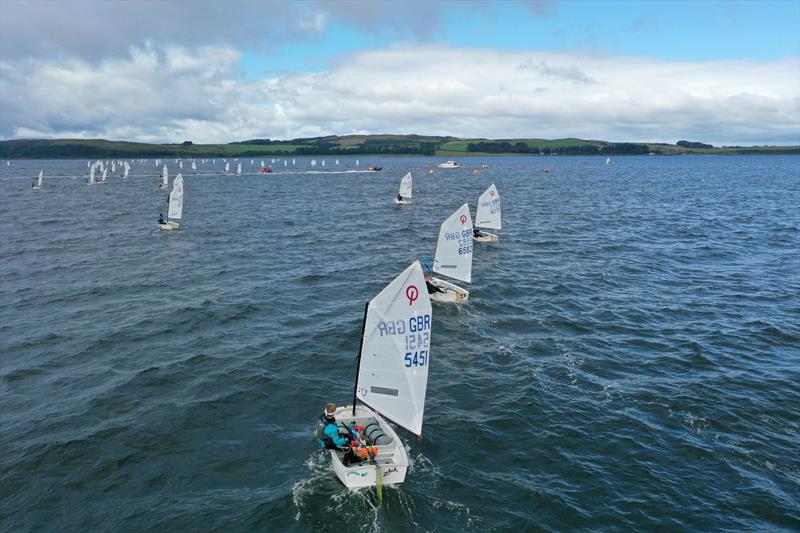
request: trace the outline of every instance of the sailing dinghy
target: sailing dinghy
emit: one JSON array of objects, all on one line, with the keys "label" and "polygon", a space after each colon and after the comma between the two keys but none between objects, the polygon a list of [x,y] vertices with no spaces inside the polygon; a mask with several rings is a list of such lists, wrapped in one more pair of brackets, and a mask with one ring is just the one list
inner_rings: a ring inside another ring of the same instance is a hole
[{"label": "sailing dinghy", "polygon": [[[433,267],[434,272],[455,279],[470,283],[473,249],[473,230],[472,221],[468,204],[465,203],[441,224]],[[450,282],[437,278],[431,277],[429,283],[439,290],[431,292],[430,297],[432,301],[455,303],[465,303],[470,295],[468,291]]]},{"label": "sailing dinghy", "polygon": [[166,164],[165,163],[162,169],[161,180],[159,184],[159,188],[167,188],[168,186],[168,169]]},{"label": "sailing dinghy", "polygon": [[412,191],[412,175],[410,171],[402,178],[398,194],[394,200],[396,204],[407,205],[411,205]]},{"label": "sailing dinghy", "polygon": [[43,169],[41,169],[39,174],[38,176],[38,180],[33,182],[32,186],[32,190],[40,190],[42,189],[43,177]]},{"label": "sailing dinghy", "polygon": [[399,484],[404,481],[409,462],[405,446],[388,422],[392,422],[416,435],[421,436],[430,357],[431,319],[432,308],[425,287],[424,275],[419,261],[415,261],[366,305],[352,406],[339,407],[335,412],[336,422],[348,429],[353,423],[364,428],[364,435],[369,451],[367,460],[348,462],[344,451],[337,449],[329,449],[333,469],[340,481],[349,488]]},{"label": "sailing dinghy", "polygon": [[95,183],[95,176],[96,168],[95,164],[92,164],[89,169],[89,174],[86,181],[86,185],[94,185]]},{"label": "sailing dinghy", "polygon": [[[501,229],[501,214],[500,197],[494,184],[492,184],[479,198],[476,212],[475,227],[480,228],[499,230]],[[473,234],[473,240],[479,242],[495,242],[499,240],[499,236],[495,234],[476,230],[477,234]]]},{"label": "sailing dinghy", "polygon": [[242,166],[240,161],[237,166],[236,174],[237,176],[241,176],[242,174]]},{"label": "sailing dinghy", "polygon": [[159,224],[160,229],[165,230],[174,230],[179,228],[179,224],[174,220],[180,220],[182,216],[183,194],[183,183],[182,176],[179,172],[173,181],[173,187],[169,196],[169,204],[168,208],[167,221]]}]

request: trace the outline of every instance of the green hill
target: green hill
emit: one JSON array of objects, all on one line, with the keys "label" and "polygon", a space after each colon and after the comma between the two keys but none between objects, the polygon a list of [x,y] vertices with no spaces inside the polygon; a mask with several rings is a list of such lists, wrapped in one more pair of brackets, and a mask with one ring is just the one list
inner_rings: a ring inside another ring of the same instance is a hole
[{"label": "green hill", "polygon": [[437,136],[381,134],[314,137],[288,140],[255,139],[224,144],[194,144],[188,141],[178,144],[153,144],[93,139],[18,140],[0,141],[0,158],[5,159],[180,157],[184,158],[219,157],[321,156],[396,155],[414,155],[459,157],[471,155],[479,156],[516,154],[523,155],[631,155],[652,153],[658,155],[709,154],[743,155],[748,154],[800,154],[800,146],[771,146],[700,148],[695,146],[711,146],[695,142],[681,142],[689,146],[675,144],[616,142],[570,138],[552,140],[533,138],[509,139],[473,139]]}]

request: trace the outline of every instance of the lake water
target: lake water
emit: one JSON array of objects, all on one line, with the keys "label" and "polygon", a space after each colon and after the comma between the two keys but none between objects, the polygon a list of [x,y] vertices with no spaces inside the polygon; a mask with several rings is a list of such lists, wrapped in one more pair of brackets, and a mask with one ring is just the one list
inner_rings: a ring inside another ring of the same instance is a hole
[{"label": "lake water", "polygon": [[[16,161],[0,167],[0,414],[0,529],[11,531],[157,530],[162,531],[353,531],[800,530],[800,157],[703,157],[621,157],[608,166],[603,158],[492,158],[488,169],[472,175],[480,160],[466,160],[466,168],[425,173],[433,158],[361,158],[361,167],[383,165],[383,172],[308,173],[308,160],[263,176],[245,159],[245,176],[223,176],[221,160],[184,173],[185,201],[180,231],[162,233],[155,224],[168,195],[156,187],[155,163],[134,163],[130,179],[85,187],[86,161]],[[335,477],[312,432],[325,401],[350,402],[364,304],[415,259],[432,256],[440,223],[465,201],[471,204],[493,182],[502,196],[503,228],[499,244],[475,244],[470,302],[460,307],[435,304],[428,393],[422,441],[400,430],[413,463],[403,486],[386,490],[379,507],[373,491],[347,491]],[[415,175],[413,206],[392,204],[401,177],[409,169]],[[30,181],[44,167],[44,191],[31,191]],[[354,170],[354,160],[341,160],[340,169]]]}]

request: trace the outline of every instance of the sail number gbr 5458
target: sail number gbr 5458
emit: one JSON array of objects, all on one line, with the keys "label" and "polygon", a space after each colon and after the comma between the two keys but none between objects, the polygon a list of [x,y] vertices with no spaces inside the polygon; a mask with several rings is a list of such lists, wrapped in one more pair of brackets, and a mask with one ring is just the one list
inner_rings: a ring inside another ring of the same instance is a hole
[{"label": "sail number gbr 5458", "polygon": [[405,351],[403,354],[403,363],[405,367],[418,367],[427,366],[429,362],[428,354],[429,350],[431,319],[430,315],[427,314],[418,316],[411,317],[406,320],[402,320],[383,322],[378,323],[378,330],[381,337],[388,335],[400,335],[404,336]]}]

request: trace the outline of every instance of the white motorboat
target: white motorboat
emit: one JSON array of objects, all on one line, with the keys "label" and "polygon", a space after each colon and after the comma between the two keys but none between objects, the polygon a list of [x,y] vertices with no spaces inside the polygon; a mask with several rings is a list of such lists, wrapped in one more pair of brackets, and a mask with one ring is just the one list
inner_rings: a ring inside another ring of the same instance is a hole
[{"label": "white motorboat", "polygon": [[347,432],[353,423],[364,429],[358,433],[365,439],[365,459],[350,461],[354,454],[337,449],[329,450],[333,470],[340,481],[349,488],[400,484],[404,481],[409,464],[405,446],[389,423],[390,421],[416,435],[421,436],[430,359],[431,319],[432,310],[425,286],[424,275],[419,261],[415,261],[368,303],[365,311],[352,405],[338,408],[335,412],[336,420]]},{"label": "white motorboat", "polygon": [[482,231],[478,228],[501,230],[501,212],[500,197],[494,183],[479,197],[474,226],[476,229],[473,234],[473,240],[479,242],[495,242],[499,240],[499,236],[492,233]]},{"label": "white motorboat", "polygon": [[182,219],[183,191],[183,183],[182,176],[179,172],[173,181],[173,187],[169,196],[169,203],[167,221],[159,224],[160,229],[165,230],[175,230],[179,228],[179,224],[174,221]]},{"label": "white motorboat", "polygon": [[458,162],[453,160],[450,160],[444,163],[440,163],[437,165],[439,169],[440,168],[447,169],[460,168],[461,165]]},{"label": "white motorboat", "polygon": [[[473,231],[472,220],[468,204],[465,203],[445,220],[441,225],[432,272],[469,283],[471,282],[471,271],[473,251]],[[454,284],[441,279],[431,277],[428,282],[439,290],[431,292],[430,297],[433,301],[452,303],[465,303],[469,297],[469,291]]]},{"label": "white motorboat", "polygon": [[398,194],[393,201],[397,204],[404,205],[410,205],[412,196],[412,180],[413,180],[411,172],[409,172],[402,178]]}]

